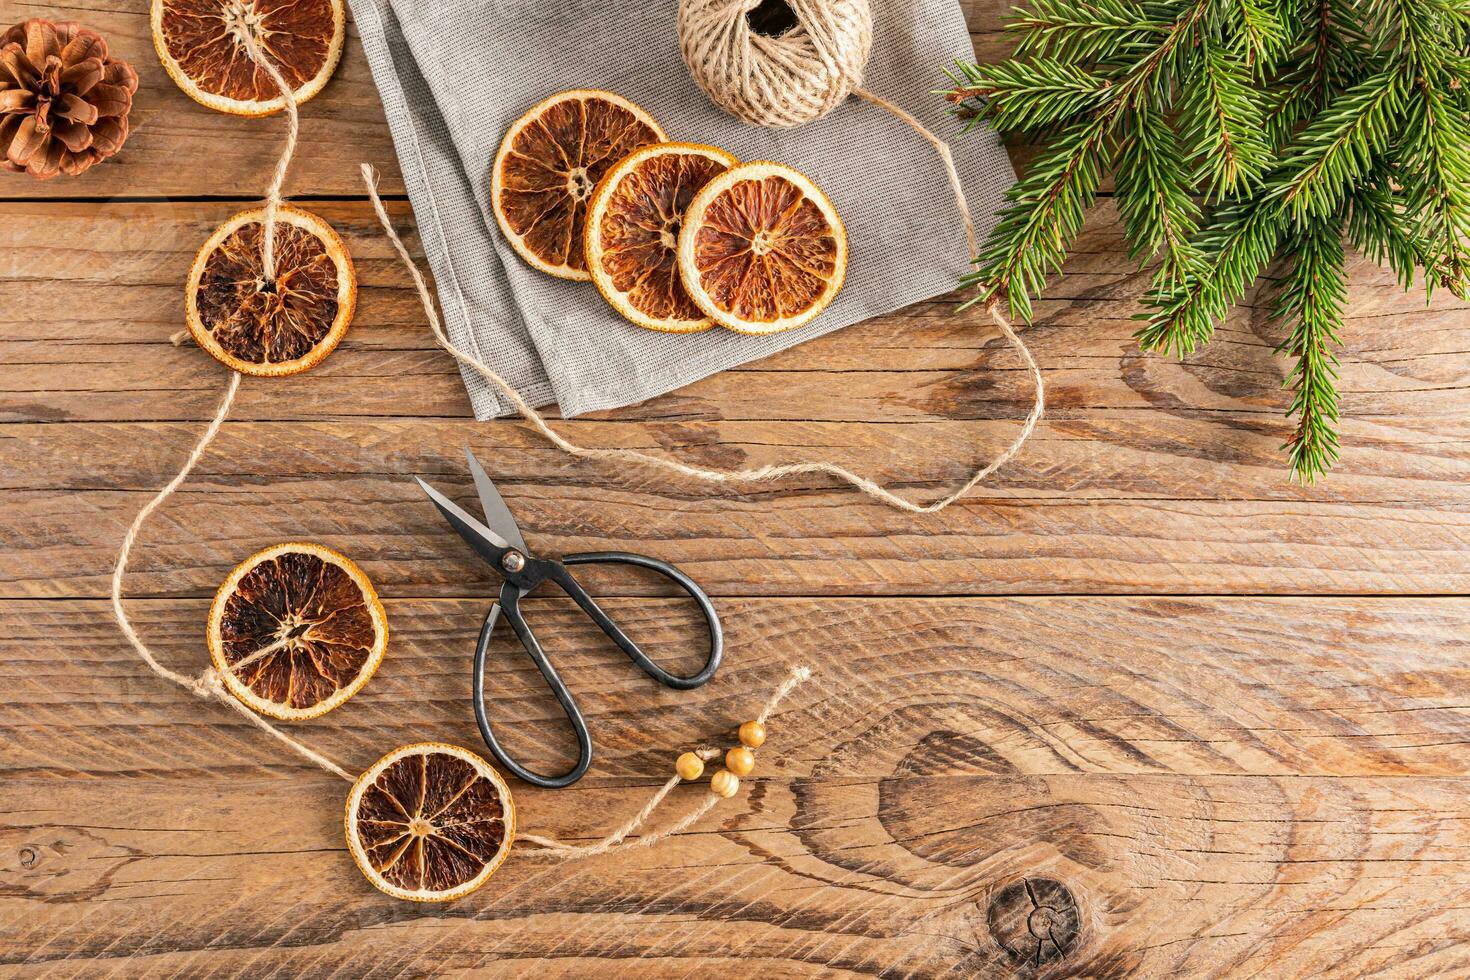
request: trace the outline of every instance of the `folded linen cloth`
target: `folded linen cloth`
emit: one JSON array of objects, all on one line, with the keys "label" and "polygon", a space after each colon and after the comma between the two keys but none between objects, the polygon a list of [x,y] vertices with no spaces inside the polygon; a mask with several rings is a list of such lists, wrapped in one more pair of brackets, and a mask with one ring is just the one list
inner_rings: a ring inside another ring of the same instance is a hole
[{"label": "folded linen cloth", "polygon": [[[555,402],[564,416],[632,404],[842,327],[950,291],[966,267],[967,244],[950,187],[933,147],[890,113],[854,97],[821,120],[787,131],[744,124],[714,106],[692,81],[678,48],[676,0],[349,0],[383,104],[426,255],[434,275],[450,339],[493,367],[536,407]],[[696,335],[668,335],[641,329],[618,317],[590,284],[558,280],[526,266],[501,236],[489,198],[491,166],[505,130],[524,110],[558,90],[601,87],[644,106],[672,139],[718,145],[744,160],[771,159],[794,166],[815,180],[833,200],[848,230],[851,256],[845,289],[824,314],[800,330],[758,338],[715,329]],[[873,0],[874,40],[865,87],[907,109],[943,138],[959,127],[933,90],[945,84],[944,68],[974,52],[957,0]],[[954,156],[982,234],[1015,176],[997,136],[984,130],[954,141]],[[509,413],[511,405],[475,371],[461,366],[475,413],[482,419]]]}]

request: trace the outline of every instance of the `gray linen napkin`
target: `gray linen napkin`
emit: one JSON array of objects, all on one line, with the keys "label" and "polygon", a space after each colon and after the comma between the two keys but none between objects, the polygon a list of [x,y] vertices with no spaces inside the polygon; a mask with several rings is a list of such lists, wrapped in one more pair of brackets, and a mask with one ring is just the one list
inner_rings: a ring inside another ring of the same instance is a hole
[{"label": "gray linen napkin", "polygon": [[[678,49],[675,0],[349,0],[384,107],[452,341],[493,366],[534,405],[556,403],[565,416],[632,404],[831,331],[951,290],[966,266],[966,243],[950,189],[933,147],[884,110],[853,98],[822,120],[791,130],[770,130],[744,124],[716,108],[692,81]],[[590,284],[561,281],[529,268],[501,237],[489,201],[489,170],[506,127],[531,105],[570,87],[614,90],[646,108],[673,139],[719,145],[742,159],[770,159],[793,165],[821,185],[841,213],[850,236],[850,263],[845,291],[821,317],[799,331],[751,338],[718,329],[692,336],[666,335],[631,326],[608,307]],[[865,87],[907,109],[943,138],[956,134],[958,125],[932,90],[945,84],[944,68],[974,53],[957,0],[873,0],[875,35]],[[986,130],[954,140],[955,159],[983,234],[1015,175],[998,138]],[[506,414],[510,406],[471,369],[464,377],[477,418]]]}]

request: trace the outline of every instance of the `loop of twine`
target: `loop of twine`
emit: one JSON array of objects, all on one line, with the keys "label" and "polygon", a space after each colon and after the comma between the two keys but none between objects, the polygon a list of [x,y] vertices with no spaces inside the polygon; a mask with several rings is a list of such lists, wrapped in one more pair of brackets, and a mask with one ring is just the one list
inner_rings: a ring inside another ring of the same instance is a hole
[{"label": "loop of twine", "polygon": [[[125,637],[151,671],[201,698],[222,703],[314,765],[353,784],[356,779],[346,769],[268,721],[229,692],[219,672],[210,666],[193,678],[164,666],[140,637],[127,614],[123,601],[122,585],[133,547],[146,520],[180,487],[219,432],[234,403],[243,375],[232,370],[224,395],[206,429],[175,477],[140,509],[123,537],[111,579],[111,603],[114,616]],[[269,74],[284,97],[288,118],[287,138],[266,194],[263,228],[262,263],[267,281],[274,280],[274,227],[277,209],[284,203],[283,186],[299,139],[299,115],[295,94],[273,62],[267,57],[248,31],[243,36],[249,55]],[[528,854],[570,859],[607,853],[643,826],[679,782],[677,776],[656,791],[638,813],[611,834],[592,845],[573,845],[534,835],[523,835],[521,839],[540,846]],[[711,792],[687,815],[663,830],[640,838],[627,847],[646,847],[688,829],[722,799]],[[811,675],[807,667],[797,667],[768,700],[759,717],[763,722],[782,700]],[[188,339],[187,329],[171,338],[177,347]],[[701,749],[700,756],[708,760],[718,755],[717,750]],[[387,218],[375,193],[373,199],[380,215]]]},{"label": "loop of twine", "polygon": [[[207,427],[176,476],[140,509],[123,537],[111,579],[111,606],[118,626],[150,671],[207,701],[212,700],[225,705],[314,765],[352,784],[357,780],[346,769],[265,719],[229,692],[219,672],[210,666],[194,678],[163,665],[138,634],[125,610],[122,587],[132,549],[145,522],[182,484],[221,429],[236,396],[242,375],[231,371],[226,392]],[[572,859],[600,855],[616,848],[645,824],[681,780],[676,774],[658,789],[634,816],[606,837],[591,845],[573,845],[534,835],[520,835],[522,840],[539,846],[527,855]],[[659,831],[639,837],[625,848],[646,847],[685,831],[710,811],[722,798],[709,791],[703,800],[681,819]],[[756,719],[764,723],[782,702],[812,675],[808,667],[795,667],[768,699]],[[707,761],[719,756],[718,749],[699,749],[698,754]]]},{"label": "loop of twine", "polygon": [[[1019,432],[999,455],[976,471],[955,490],[927,504],[916,503],[849,469],[828,461],[805,461],[738,470],[723,470],[701,467],[631,449],[588,447],[575,443],[557,432],[517,389],[486,363],[455,345],[448,336],[426,280],[404,244],[386,210],[377,189],[377,176],[370,164],[361,164],[362,179],[383,229],[412,278],[431,330],[442,348],[473,369],[506,396],[519,415],[550,443],[569,455],[580,458],[644,464],[712,485],[764,482],[795,475],[823,474],[848,484],[877,502],[915,514],[934,514],[950,506],[1019,453],[1043,416],[1045,405],[1044,380],[1032,355],[994,299],[985,308],[991,319],[1024,360],[1034,387],[1033,405]],[[858,89],[856,95],[891,112],[934,146],[946,170],[973,259],[978,255],[978,236],[949,146],[903,108],[866,90]]]},{"label": "loop of twine", "polygon": [[[752,33],[742,21],[762,0],[683,0],[680,11],[681,44],[695,78],[717,102],[736,115],[767,126],[793,126],[829,112],[851,93],[888,110],[932,144],[945,167],[974,259],[978,254],[978,237],[949,147],[901,107],[860,87],[871,42],[871,16],[866,0],[787,0],[801,27],[773,39]],[[826,462],[802,462],[735,471],[708,470],[633,450],[583,447],[564,438],[492,368],[456,347],[447,336],[427,284],[385,211],[372,167],[364,163],[361,174],[379,220],[414,281],[434,337],[447,352],[472,367],[506,395],[520,414],[551,443],[574,457],[639,462],[711,484],[767,481],[798,474],[824,474],[848,483],[875,500],[912,513],[934,513],[949,506],[1018,453],[1044,413],[1044,383],[1034,359],[994,301],[986,307],[992,320],[1025,360],[1035,387],[1035,402],[1018,436],[994,459],[953,492],[927,505],[916,504],[845,468]],[[122,585],[132,549],[145,520],[182,484],[221,429],[239,389],[241,374],[232,371],[223,399],[180,471],[136,514],[120,546],[111,581],[112,610],[123,633],[151,671],[204,699],[222,702],[311,763],[351,783],[355,779],[344,768],[284,732],[232,696],[213,667],[192,678],[161,664],[131,625],[123,603]],[[681,780],[676,774],[664,783],[632,818],[606,837],[590,845],[574,845],[530,834],[521,839],[539,846],[529,853],[567,859],[604,854],[616,847],[646,847],[689,829],[722,799],[711,791],[693,810],[665,829],[624,844],[652,815]],[[288,122],[286,140],[266,194],[262,240],[262,264],[266,282],[274,282],[275,224],[286,177],[299,140],[299,113],[294,91],[248,31],[241,36],[252,59],[272,78],[284,100]],[[795,688],[811,677],[809,668],[797,667],[773,693],[757,718],[763,723]],[[718,750],[700,749],[701,759],[717,758]],[[172,339],[179,345],[189,336],[184,330]]]},{"label": "loop of twine", "polygon": [[[681,49],[694,79],[718,105],[744,121],[767,126],[794,126],[827,114],[852,93],[892,114],[933,146],[945,170],[964,229],[972,263],[979,259],[979,237],[950,147],[904,108],[861,87],[872,41],[872,14],[867,0],[784,0],[795,26],[774,38],[755,31],[748,17],[768,0],[680,0],[678,24]],[[522,418],[554,446],[573,457],[647,465],[711,485],[758,483],[795,475],[822,474],[850,485],[873,500],[909,513],[930,514],[944,510],[1013,458],[1031,436],[1045,411],[1045,387],[1038,365],[995,299],[985,306],[991,320],[1022,357],[1034,386],[1033,405],[1018,433],[997,457],[977,469],[953,491],[927,504],[916,503],[847,468],[825,461],[804,461],[737,470],[704,468],[631,449],[585,447],[561,435],[494,368],[456,346],[448,337],[427,282],[401,240],[378,195],[376,175],[369,164],[361,164],[363,181],[383,228],[412,277],[433,334],[440,346],[499,390]]]}]

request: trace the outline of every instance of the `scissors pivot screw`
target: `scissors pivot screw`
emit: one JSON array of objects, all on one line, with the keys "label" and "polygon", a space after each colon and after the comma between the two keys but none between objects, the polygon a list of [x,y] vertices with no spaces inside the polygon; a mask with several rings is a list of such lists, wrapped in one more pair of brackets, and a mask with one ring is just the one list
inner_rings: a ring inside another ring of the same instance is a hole
[{"label": "scissors pivot screw", "polygon": [[501,560],[502,567],[507,571],[513,573],[520,572],[525,566],[525,558],[517,552],[510,551],[505,554]]}]

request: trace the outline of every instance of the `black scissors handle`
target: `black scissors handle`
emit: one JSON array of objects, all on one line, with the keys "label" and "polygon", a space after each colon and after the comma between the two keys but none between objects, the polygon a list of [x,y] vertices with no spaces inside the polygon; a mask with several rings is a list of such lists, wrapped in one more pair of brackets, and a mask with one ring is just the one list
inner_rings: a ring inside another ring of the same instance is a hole
[{"label": "black scissors handle", "polygon": [[[476,720],[486,745],[499,762],[520,779],[542,788],[563,788],[576,782],[587,772],[592,760],[592,742],[587,725],[571,694],[520,612],[520,600],[534,585],[529,588],[507,580],[502,587],[500,600],[488,613],[479,636],[473,666],[473,698]],[[541,562],[546,578],[555,582],[640,669],[667,687],[684,691],[705,684],[717,671],[723,652],[723,631],[711,600],[699,586],[673,565],[645,556],[620,552],[598,552],[569,555],[560,562]],[[521,644],[530,655],[562,707],[578,741],[578,761],[569,771],[557,776],[546,776],[529,770],[511,758],[496,739],[486,709],[483,690],[485,665],[492,634],[502,608]],[[674,675],[654,662],[608,616],[565,566],[621,563],[649,569],[667,577],[694,599],[705,619],[711,641],[705,667],[693,675]]]},{"label": "black scissors handle", "polygon": [[[701,686],[712,678],[720,665],[723,649],[722,628],[712,602],[707,594],[691,579],[675,566],[657,559],[625,552],[594,552],[569,555],[561,559],[562,567],[551,576],[599,627],[608,636],[646,673],[665,686],[678,690],[689,690]],[[595,601],[564,567],[596,564],[632,565],[656,572],[670,579],[695,601],[705,619],[710,639],[710,648],[704,668],[692,675],[675,675],[656,664],[610,619]]]}]

